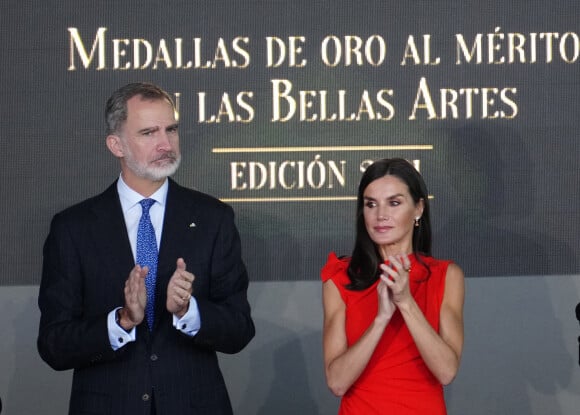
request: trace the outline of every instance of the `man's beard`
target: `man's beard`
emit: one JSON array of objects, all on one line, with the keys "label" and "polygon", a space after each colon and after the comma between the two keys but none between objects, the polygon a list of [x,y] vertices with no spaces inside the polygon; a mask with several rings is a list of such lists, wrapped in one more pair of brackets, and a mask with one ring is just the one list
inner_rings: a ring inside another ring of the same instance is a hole
[{"label": "man's beard", "polygon": [[[177,170],[180,164],[181,159],[181,155],[174,152],[167,152],[151,163],[145,164],[137,161],[130,152],[126,152],[125,161],[127,166],[136,176],[153,181],[159,181],[163,180],[167,177],[172,176]],[[152,164],[160,160],[167,160],[165,165],[160,166],[156,166]]]}]

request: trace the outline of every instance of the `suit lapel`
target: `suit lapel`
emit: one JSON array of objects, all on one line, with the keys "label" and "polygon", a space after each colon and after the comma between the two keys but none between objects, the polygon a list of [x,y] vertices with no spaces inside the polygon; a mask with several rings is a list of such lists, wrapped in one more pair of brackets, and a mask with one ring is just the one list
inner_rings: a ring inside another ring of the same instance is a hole
[{"label": "suit lapel", "polygon": [[195,205],[191,197],[188,197],[187,191],[172,180],[170,178],[163,224],[163,228],[159,251],[157,279],[156,306],[156,325],[158,321],[157,317],[163,313],[166,304],[168,283],[176,268],[176,260],[181,257],[185,258],[188,250],[191,244],[191,232],[195,232],[196,212]]},{"label": "suit lapel", "polygon": [[99,253],[101,263],[109,265],[112,275],[119,275],[119,278],[126,279],[134,265],[134,260],[130,244],[115,182],[106,191],[96,198],[92,210],[96,218],[92,228],[93,239],[95,242],[95,246]]},{"label": "suit lapel", "polygon": [[162,236],[160,247],[158,266],[158,276],[162,277],[164,283],[167,284],[176,267],[176,259],[184,256],[184,249],[187,249],[186,244],[188,233],[194,231],[196,218],[195,211],[191,198],[184,193],[184,189],[170,179],[166,205]]}]

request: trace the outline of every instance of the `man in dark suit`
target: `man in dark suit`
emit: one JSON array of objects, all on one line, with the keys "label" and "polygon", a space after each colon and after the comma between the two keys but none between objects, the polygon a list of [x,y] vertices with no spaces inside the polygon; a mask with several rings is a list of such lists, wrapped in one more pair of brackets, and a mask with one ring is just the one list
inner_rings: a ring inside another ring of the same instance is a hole
[{"label": "man in dark suit", "polygon": [[[74,369],[69,414],[110,414],[119,415],[232,414],[232,409],[215,352],[235,353],[243,349],[255,334],[247,297],[248,277],[241,257],[239,237],[231,208],[208,195],[182,187],[169,178],[177,169],[181,158],[175,107],[170,95],[153,84],[138,83],[123,86],[109,98],[106,109],[107,147],[120,162],[120,178],[101,194],[65,210],[54,217],[45,243],[42,280],[39,293],[40,321],[38,348],[41,357],[55,370]],[[143,260],[144,222],[153,225],[150,234],[155,254]],[[149,199],[151,207],[145,208],[142,199]]]}]

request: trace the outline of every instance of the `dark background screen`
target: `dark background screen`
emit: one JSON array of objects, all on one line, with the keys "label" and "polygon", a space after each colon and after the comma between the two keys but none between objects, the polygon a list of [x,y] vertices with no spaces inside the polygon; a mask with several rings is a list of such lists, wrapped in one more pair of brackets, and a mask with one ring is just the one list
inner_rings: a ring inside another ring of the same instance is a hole
[{"label": "dark background screen", "polygon": [[161,1],[3,2],[0,23],[1,49],[0,134],[2,181],[0,258],[3,268],[0,285],[30,285],[39,283],[43,242],[54,213],[103,190],[119,175],[118,163],[104,146],[104,103],[113,90],[130,81],[153,81],[174,95],[179,105],[182,165],[175,178],[180,183],[217,196],[233,206],[242,238],[244,257],[254,281],[316,280],[330,250],[349,255],[354,239],[355,197],[360,173],[372,159],[401,156],[415,162],[430,189],[435,255],[459,262],[468,277],[578,274],[579,270],[580,214],[577,203],[580,181],[579,103],[580,3],[567,1],[360,1]]}]

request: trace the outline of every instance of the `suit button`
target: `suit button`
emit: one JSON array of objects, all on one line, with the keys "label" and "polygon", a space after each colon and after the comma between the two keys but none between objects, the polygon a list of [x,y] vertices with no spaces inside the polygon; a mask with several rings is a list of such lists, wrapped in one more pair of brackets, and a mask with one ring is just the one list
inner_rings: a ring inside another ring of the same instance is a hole
[{"label": "suit button", "polygon": [[156,361],[158,360],[158,356],[156,354],[152,354],[150,357],[151,362],[152,361]]},{"label": "suit button", "polygon": [[150,395],[148,394],[143,394],[142,396],[142,400],[145,401],[149,401],[150,397]]}]

